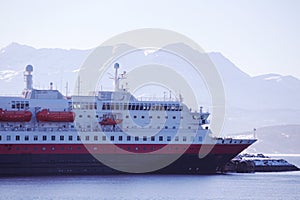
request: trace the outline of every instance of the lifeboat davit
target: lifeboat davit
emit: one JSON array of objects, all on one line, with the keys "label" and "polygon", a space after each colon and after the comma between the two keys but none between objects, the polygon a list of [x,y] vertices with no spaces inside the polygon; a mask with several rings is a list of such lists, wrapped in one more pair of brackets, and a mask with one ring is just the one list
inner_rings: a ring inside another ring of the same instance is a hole
[{"label": "lifeboat davit", "polygon": [[4,110],[0,108],[0,121],[5,122],[29,122],[31,120],[32,114],[30,111],[20,111]]},{"label": "lifeboat davit", "polygon": [[101,126],[102,125],[115,125],[120,123],[124,120],[120,119],[116,119],[108,118],[104,118],[103,120],[99,122]]},{"label": "lifeboat davit", "polygon": [[37,113],[36,117],[38,121],[43,122],[74,122],[75,118],[75,114],[74,112],[66,111],[50,111],[47,109],[43,109],[43,110]]}]

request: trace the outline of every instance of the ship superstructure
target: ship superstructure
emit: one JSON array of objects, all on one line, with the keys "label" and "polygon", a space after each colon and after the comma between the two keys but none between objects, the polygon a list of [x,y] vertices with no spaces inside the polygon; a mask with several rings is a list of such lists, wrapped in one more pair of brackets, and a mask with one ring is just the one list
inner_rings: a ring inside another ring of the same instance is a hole
[{"label": "ship superstructure", "polygon": [[[256,139],[246,139],[218,138],[212,137],[209,127],[209,112],[203,112],[202,107],[198,112],[190,110],[182,101],[142,101],[137,99],[125,89],[119,89],[118,67],[116,63],[115,68],[115,91],[101,91],[89,96],[78,96],[66,97],[52,87],[47,90],[40,90],[32,88],[32,75],[33,67],[29,64],[24,72],[26,87],[23,92],[23,97],[0,97],[0,175],[33,175],[56,174],[92,174],[133,173],[214,173],[220,170],[228,161],[253,143]],[[170,156],[175,158],[168,163],[156,168],[147,168],[152,159],[158,165]],[[201,149],[208,149],[202,156]],[[129,163],[131,158],[138,163]],[[139,165],[139,169],[134,170],[134,165]],[[144,164],[146,170],[142,171]]]}]

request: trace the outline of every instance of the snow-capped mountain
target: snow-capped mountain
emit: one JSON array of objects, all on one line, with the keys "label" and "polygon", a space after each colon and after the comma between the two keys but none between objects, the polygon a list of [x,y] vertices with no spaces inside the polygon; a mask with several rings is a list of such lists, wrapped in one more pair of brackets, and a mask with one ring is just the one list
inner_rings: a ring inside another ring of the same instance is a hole
[{"label": "snow-capped mountain", "polygon": [[[220,53],[209,53],[210,58],[216,67],[223,81],[226,97],[226,120],[224,126],[225,134],[237,132],[241,132],[264,126],[288,124],[300,124],[300,92],[300,80],[291,76],[284,76],[276,74],[268,74],[256,77],[252,77],[242,71]],[[48,48],[37,49],[29,46],[13,43],[8,46],[0,50],[0,95],[15,94],[20,94],[24,87],[23,78],[23,72],[26,65],[31,63],[34,67],[34,87],[39,88],[49,88],[49,83],[54,81],[54,86],[65,94],[65,86],[67,81],[70,88],[74,88],[78,70],[92,50],[78,50],[72,49],[68,50],[62,49],[46,49]],[[175,44],[176,48],[180,48],[190,52],[193,57],[200,56],[197,52],[182,44]],[[110,47],[103,47],[103,53],[118,50]],[[129,66],[134,61],[128,61],[127,66]],[[127,48],[126,45],[119,48]]]}]

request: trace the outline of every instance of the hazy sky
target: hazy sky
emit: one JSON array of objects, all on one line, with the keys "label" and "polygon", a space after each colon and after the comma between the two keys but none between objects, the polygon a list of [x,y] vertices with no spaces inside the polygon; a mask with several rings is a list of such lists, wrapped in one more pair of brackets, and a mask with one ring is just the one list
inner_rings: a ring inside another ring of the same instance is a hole
[{"label": "hazy sky", "polygon": [[37,48],[45,47],[87,49],[98,46],[104,41],[117,34],[127,31],[140,28],[160,28],[169,29],[183,34],[194,40],[207,51],[215,51],[220,52],[228,58],[244,71],[253,76],[271,72],[300,77],[300,1],[284,0],[280,1],[272,0],[252,0],[246,1],[238,0],[232,1],[228,0],[220,1],[212,0],[202,1],[198,0],[192,1],[187,0],[175,1],[151,0],[147,1],[137,0],[117,1],[109,0],[105,1],[53,0],[46,1],[40,0],[0,0],[0,49],[13,42],[29,45]]}]

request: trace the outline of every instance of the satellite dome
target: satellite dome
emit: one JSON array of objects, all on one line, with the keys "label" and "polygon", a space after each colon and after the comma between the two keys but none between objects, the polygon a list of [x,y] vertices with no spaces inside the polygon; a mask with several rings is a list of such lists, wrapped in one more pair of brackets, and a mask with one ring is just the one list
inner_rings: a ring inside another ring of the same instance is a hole
[{"label": "satellite dome", "polygon": [[33,70],[33,66],[31,65],[27,65],[26,68],[27,73],[28,72],[32,72]]}]

